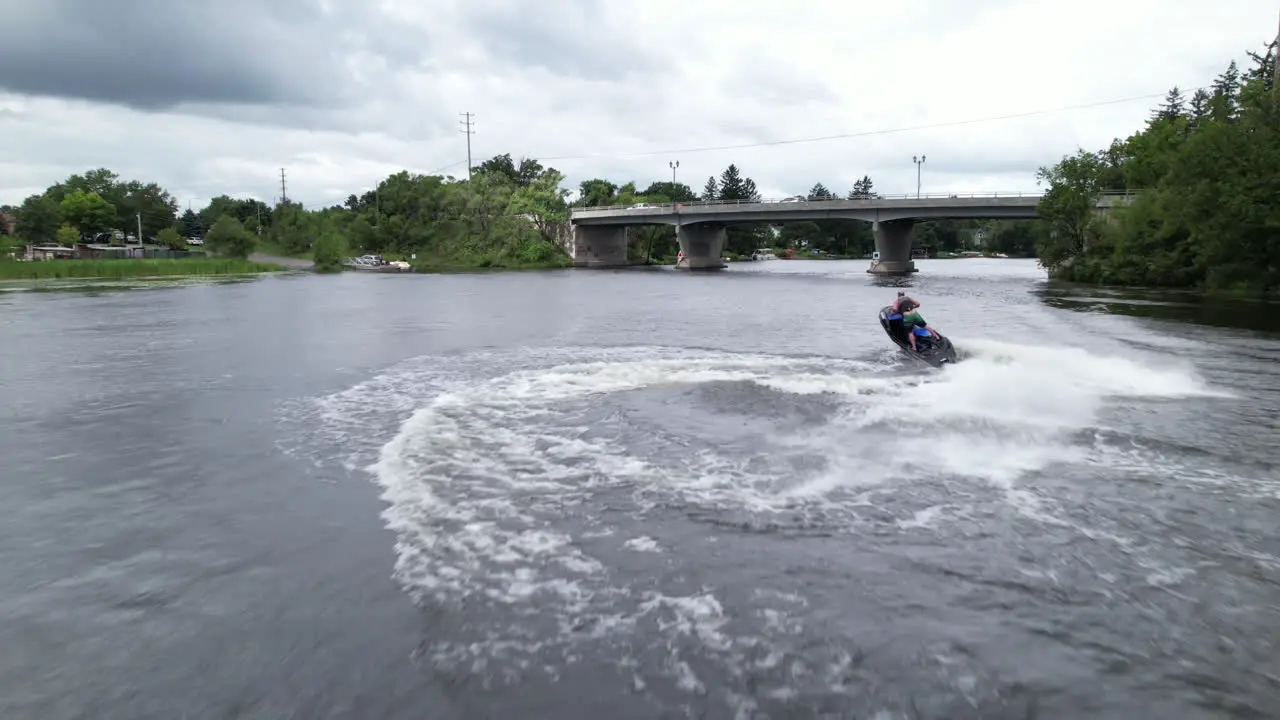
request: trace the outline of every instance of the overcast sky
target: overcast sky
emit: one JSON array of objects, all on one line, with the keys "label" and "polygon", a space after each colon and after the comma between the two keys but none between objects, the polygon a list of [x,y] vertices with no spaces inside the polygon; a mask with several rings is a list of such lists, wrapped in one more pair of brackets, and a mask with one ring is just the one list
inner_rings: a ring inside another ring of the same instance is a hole
[{"label": "overcast sky", "polygon": [[[475,113],[474,162],[502,153],[539,158],[565,172],[571,185],[598,175],[617,182],[670,179],[669,161],[680,161],[676,178],[696,188],[733,161],[771,198],[806,192],[817,180],[842,193],[866,173],[882,193],[915,192],[915,155],[924,154],[923,191],[1035,190],[1035,169],[1083,146],[1094,150],[1138,128],[1158,99],[943,127],[939,125],[1095,103],[1205,85],[1233,59],[1275,37],[1280,4],[1273,0],[905,0],[895,2],[716,0],[252,0],[0,0],[0,203],[15,203],[74,172],[106,166],[129,178],[162,183],[185,207],[219,194],[276,200],[284,166],[290,197],[311,207],[339,201],[397,170],[466,174],[460,112]],[[863,136],[722,150],[707,148],[859,133]]]}]

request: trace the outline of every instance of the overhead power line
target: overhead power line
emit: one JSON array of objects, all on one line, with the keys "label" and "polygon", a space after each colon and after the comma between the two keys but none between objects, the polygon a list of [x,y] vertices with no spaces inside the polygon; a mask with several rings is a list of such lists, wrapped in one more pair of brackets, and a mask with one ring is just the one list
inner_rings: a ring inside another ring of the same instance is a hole
[{"label": "overhead power line", "polygon": [[[809,137],[726,145],[630,152],[602,153],[557,156],[538,158],[542,162],[593,159],[605,157],[641,157],[668,154],[683,154],[820,142],[899,133],[1001,121],[1120,104],[1166,97],[1167,93],[1163,92],[1082,104],[981,118],[933,123],[912,126]],[[1208,89],[1209,85],[1202,88],[1192,88],[1192,93],[1197,89]]]},{"label": "overhead power line", "polygon": [[[594,159],[605,157],[641,157],[673,153],[693,153],[822,142],[834,140],[903,133],[929,129],[952,127],[993,122],[1129,103],[1143,100],[1162,99],[1167,97],[1167,91],[1115,99],[1002,115],[901,127],[839,134],[726,145],[647,151],[556,156],[536,158],[541,162]],[[436,175],[466,163],[470,171],[471,163],[469,157],[429,171],[425,175]],[[463,132],[469,134],[474,133],[472,113],[464,113]],[[1188,92],[1213,89],[1211,84],[1182,90]],[[282,168],[282,194],[284,189]],[[325,205],[334,203],[320,203]]]},{"label": "overhead power line", "polygon": [[430,171],[425,175],[436,175],[442,172],[456,167],[466,162],[470,167],[470,163],[469,159],[463,159],[442,167]]}]

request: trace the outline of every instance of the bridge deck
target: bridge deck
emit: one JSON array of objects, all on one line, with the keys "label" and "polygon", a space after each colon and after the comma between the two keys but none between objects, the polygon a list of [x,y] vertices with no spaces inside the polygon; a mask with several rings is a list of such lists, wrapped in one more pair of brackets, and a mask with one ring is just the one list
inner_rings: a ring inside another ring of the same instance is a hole
[{"label": "bridge deck", "polygon": [[[645,203],[625,206],[600,206],[571,209],[570,222],[580,225],[679,224],[703,222],[775,222],[832,219],[852,219],[883,222],[913,219],[967,218],[1016,219],[1037,217],[1042,193],[957,193],[848,199],[812,200],[794,199],[750,201],[704,201],[658,204]],[[1125,202],[1133,195],[1124,193],[1108,193],[1100,197],[1097,208],[1108,209]]]}]

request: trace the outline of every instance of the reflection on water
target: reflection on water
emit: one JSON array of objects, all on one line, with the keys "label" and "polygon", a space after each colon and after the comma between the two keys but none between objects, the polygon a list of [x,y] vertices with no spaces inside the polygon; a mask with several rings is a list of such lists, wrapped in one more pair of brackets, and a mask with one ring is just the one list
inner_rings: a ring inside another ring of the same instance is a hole
[{"label": "reflection on water", "polygon": [[1269,333],[1280,333],[1280,301],[1249,298],[1215,296],[1193,291],[1119,288],[1104,288],[1056,283],[1050,283],[1031,291],[1050,307],[1192,323],[1224,328],[1245,329]]},{"label": "reflection on water", "polygon": [[76,278],[37,280],[0,280],[0,294],[19,292],[64,292],[71,291],[92,294],[130,290],[182,287],[200,284],[227,284],[248,282],[257,279],[259,275],[233,275],[229,276],[185,276],[146,278],[113,279],[99,278]]}]

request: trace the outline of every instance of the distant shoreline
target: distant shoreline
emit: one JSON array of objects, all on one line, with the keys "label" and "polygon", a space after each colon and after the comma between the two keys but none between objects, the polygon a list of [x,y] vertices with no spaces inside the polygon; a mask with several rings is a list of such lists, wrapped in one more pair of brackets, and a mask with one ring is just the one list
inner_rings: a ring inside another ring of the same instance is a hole
[{"label": "distant shoreline", "polygon": [[13,280],[97,279],[125,279],[247,275],[281,271],[286,269],[282,264],[238,259],[206,258],[184,258],[178,259],[49,260],[45,261],[0,261],[0,279]]}]

